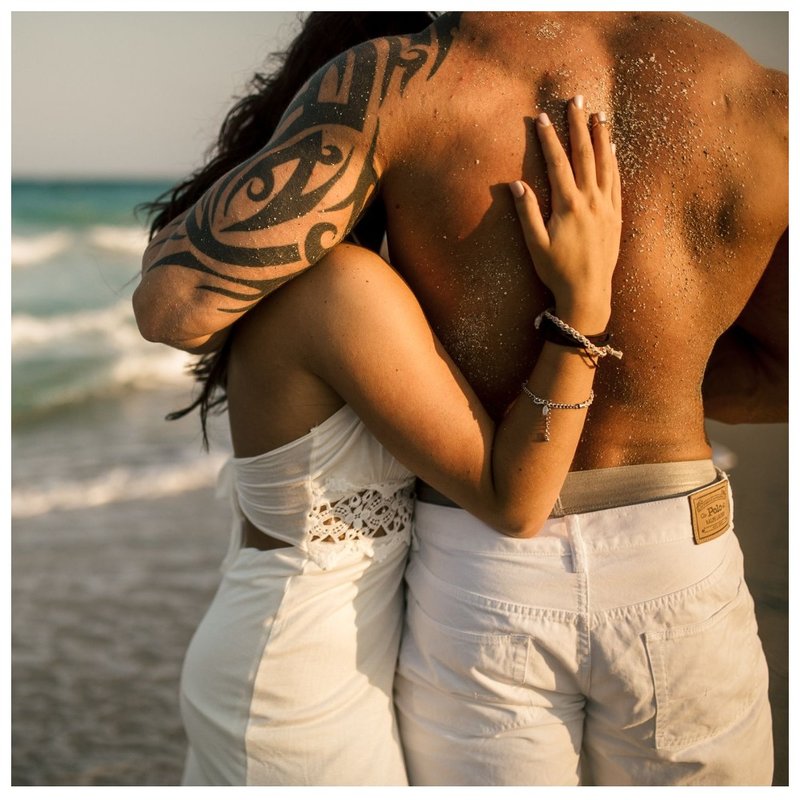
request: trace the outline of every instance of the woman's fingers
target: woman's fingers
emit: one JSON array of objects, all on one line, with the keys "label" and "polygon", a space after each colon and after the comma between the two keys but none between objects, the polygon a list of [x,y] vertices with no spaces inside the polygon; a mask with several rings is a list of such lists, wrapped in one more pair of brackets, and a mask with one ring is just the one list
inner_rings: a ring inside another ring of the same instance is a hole
[{"label": "woman's fingers", "polygon": [[576,185],[572,167],[553,126],[546,113],[542,113],[537,117],[536,127],[546,164],[551,191],[551,203],[553,211],[558,211],[563,208],[565,199],[570,197],[576,190]]},{"label": "woman's fingers", "polygon": [[550,238],[535,194],[528,185],[521,181],[513,181],[509,186],[513,196],[527,247],[532,257],[536,260],[536,256],[550,244]]},{"label": "woman's fingers", "polygon": [[595,171],[595,153],[592,140],[586,122],[586,114],[584,108],[584,99],[582,95],[576,95],[567,105],[567,113],[569,128],[570,148],[575,181],[579,189],[593,188],[597,182]]},{"label": "woman's fingers", "polygon": [[546,113],[540,114],[536,121],[536,127],[546,162],[551,191],[552,212],[557,213],[569,210],[578,194],[591,194],[599,190],[601,194],[611,198],[613,207],[618,210],[620,206],[620,181],[617,160],[613,152],[606,112],[593,113],[587,127],[584,96],[576,95],[567,105],[569,128],[571,160],[566,153]]},{"label": "woman's fingers", "polygon": [[611,192],[613,187],[616,169],[616,160],[612,151],[607,115],[602,111],[592,115],[590,122],[591,134],[591,141],[593,149],[597,186],[605,193]]}]

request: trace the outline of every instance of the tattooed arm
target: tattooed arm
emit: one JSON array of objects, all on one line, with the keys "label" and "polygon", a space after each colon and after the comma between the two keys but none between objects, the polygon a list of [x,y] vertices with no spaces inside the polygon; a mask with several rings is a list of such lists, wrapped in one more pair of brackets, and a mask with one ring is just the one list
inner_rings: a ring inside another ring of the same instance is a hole
[{"label": "tattooed arm", "polygon": [[134,294],[134,311],[142,336],[195,352],[214,348],[224,330],[274,289],[312,265],[348,234],[374,193],[383,167],[377,154],[381,121],[391,111],[392,100],[401,97],[409,81],[431,79],[448,53],[459,17],[448,13],[418,36],[375,39],[346,52],[318,71],[299,92],[267,145],[253,157],[217,181],[194,206],[161,231],[144,252],[141,282]]}]

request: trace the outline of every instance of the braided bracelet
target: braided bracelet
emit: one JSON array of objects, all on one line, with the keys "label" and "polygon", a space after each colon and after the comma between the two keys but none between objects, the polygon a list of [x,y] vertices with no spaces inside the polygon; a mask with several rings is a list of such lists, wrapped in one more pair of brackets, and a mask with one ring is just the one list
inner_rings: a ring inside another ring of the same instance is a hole
[{"label": "braided bracelet", "polygon": [[[615,349],[609,344],[596,344],[556,316],[548,309],[537,316],[534,322],[535,328],[539,329],[544,319],[555,325],[573,342],[575,347],[582,347],[591,356],[599,358],[610,355],[621,360],[623,353]],[[605,339],[609,334],[602,334],[591,338],[598,339]]]},{"label": "braided bracelet", "polygon": [[594,399],[594,392],[590,389],[590,394],[588,398],[581,402],[573,404],[561,403],[548,399],[539,397],[528,388],[527,381],[522,384],[523,391],[533,404],[542,406],[542,414],[545,419],[544,441],[550,441],[550,430],[549,423],[551,409],[566,410],[579,410],[587,408],[591,405]]},{"label": "braided bracelet", "polygon": [[[548,318],[542,315],[538,329],[543,336],[545,340],[562,346],[577,349],[583,349],[584,345],[573,337],[564,331]],[[589,340],[594,346],[601,346],[609,343],[611,336],[607,330],[602,333],[593,335],[586,334],[585,338]]]}]

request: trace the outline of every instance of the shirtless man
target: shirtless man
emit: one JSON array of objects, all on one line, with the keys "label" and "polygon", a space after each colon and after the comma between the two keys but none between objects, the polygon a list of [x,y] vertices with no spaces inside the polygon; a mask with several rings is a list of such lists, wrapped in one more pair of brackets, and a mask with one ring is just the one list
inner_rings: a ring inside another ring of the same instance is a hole
[{"label": "shirtless man", "polygon": [[[573,467],[576,482],[540,543],[566,541],[570,585],[593,586],[578,608],[558,606],[561,589],[555,587],[548,623],[565,622],[576,641],[544,647],[532,643],[524,655],[505,646],[546,639],[528,620],[459,621],[456,640],[480,644],[464,679],[448,660],[443,632],[454,628],[444,595],[455,597],[457,584],[475,591],[459,600],[478,609],[488,596],[531,609],[547,605],[540,597],[514,596],[500,553],[486,554],[480,530],[465,537],[478,551],[448,554],[447,567],[437,568],[426,531],[468,524],[442,499],[422,491],[419,552],[409,574],[411,613],[398,684],[409,767],[416,783],[570,783],[580,779],[602,783],[769,783],[771,762],[765,667],[755,636],[751,606],[734,591],[694,608],[661,609],[721,571],[738,586],[741,571],[729,547],[730,502],[725,482],[711,475],[703,414],[727,421],[778,421],[786,418],[788,159],[787,76],[759,67],[725,36],[679,14],[549,13],[446,14],[421,36],[376,42],[347,53],[313,78],[263,152],[218,183],[195,207],[149,245],[134,303],[144,336],[192,351],[213,348],[230,323],[340,240],[376,194],[386,209],[391,260],[416,293],[439,337],[491,412],[501,417],[542,345],[533,320],[548,304],[547,292],[534,280],[505,185],[521,173],[542,197],[545,171],[526,114],[545,112],[564,140],[565,99],[581,94],[590,111],[607,110],[623,181],[624,226],[610,328],[623,360],[604,359],[595,383],[595,397]],[[639,585],[640,594],[593,607],[587,597],[605,597],[600,574],[587,568],[598,542],[578,529],[589,517],[608,531],[619,529],[622,510],[648,529],[649,566],[630,564],[615,580]],[[705,629],[725,612],[728,629],[747,629],[749,638],[692,638],[687,646],[697,654],[710,687],[659,672],[675,662],[669,630]],[[638,609],[644,621],[624,640],[609,644],[598,631],[621,606]],[[523,699],[508,674],[493,684],[496,665],[474,667],[501,640],[500,662],[523,658]],[[687,528],[686,550],[664,553],[665,525]],[[707,572],[662,578],[666,565],[699,561]],[[523,572],[527,586],[541,580],[532,559]],[[413,620],[428,616],[437,627],[435,635]],[[560,647],[576,648],[570,660],[553,655]],[[521,546],[511,560],[540,556]],[[737,709],[714,717],[703,707]],[[639,663],[624,660],[639,642]],[[667,708],[670,692],[684,708]],[[617,497],[609,510],[600,496]],[[532,689],[530,676],[546,672]]]}]

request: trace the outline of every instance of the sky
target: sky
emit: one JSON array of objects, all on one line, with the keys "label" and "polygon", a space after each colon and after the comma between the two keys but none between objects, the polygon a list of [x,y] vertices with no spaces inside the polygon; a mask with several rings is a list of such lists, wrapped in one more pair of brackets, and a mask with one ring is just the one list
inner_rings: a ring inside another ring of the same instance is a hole
[{"label": "sky", "polygon": [[[11,173],[13,177],[110,177],[177,178],[198,167],[232,100],[270,53],[285,46],[300,28],[297,11],[115,11],[91,10],[57,11],[58,4],[15,3],[10,13],[11,73]],[[788,13],[738,11],[693,13],[736,39],[752,56],[767,66],[788,70]],[[139,5],[152,10],[156,5],[144,3]]]},{"label": "sky", "polygon": [[196,166],[217,131],[233,96],[242,91],[248,79],[270,53],[283,47],[300,27],[296,12],[17,12],[11,14],[12,84],[12,174],[16,176],[100,176],[170,177],[183,175]]}]

